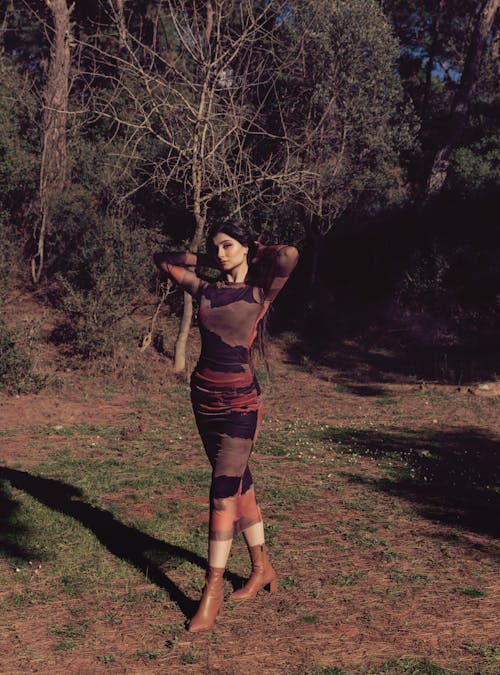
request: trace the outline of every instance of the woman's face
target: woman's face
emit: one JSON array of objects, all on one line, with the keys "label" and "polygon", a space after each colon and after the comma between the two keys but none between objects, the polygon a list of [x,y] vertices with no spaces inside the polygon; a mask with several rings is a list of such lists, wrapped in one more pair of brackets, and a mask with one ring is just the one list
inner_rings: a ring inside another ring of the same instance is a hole
[{"label": "woman's face", "polygon": [[248,247],[241,244],[240,242],[223,232],[219,232],[214,236],[213,241],[215,256],[218,261],[220,266],[225,273],[230,272],[242,264],[247,262]]}]

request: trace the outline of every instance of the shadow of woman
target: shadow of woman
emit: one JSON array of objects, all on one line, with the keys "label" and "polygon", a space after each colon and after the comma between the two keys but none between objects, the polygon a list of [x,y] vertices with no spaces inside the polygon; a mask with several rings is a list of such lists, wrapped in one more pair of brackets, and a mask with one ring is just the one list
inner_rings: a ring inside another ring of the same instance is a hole
[{"label": "shadow of woman", "polygon": [[[92,532],[103,545],[114,555],[130,563],[146,575],[149,580],[166,590],[171,600],[176,603],[187,619],[195,613],[198,602],[190,599],[166,574],[164,569],[181,560],[185,560],[205,568],[206,560],[190,550],[164,542],[118,521],[109,511],[93,506],[82,500],[82,491],[74,486],[55,479],[39,477],[23,471],[0,466],[0,480],[9,481],[11,485],[29,494],[49,508],[72,517]],[[241,587],[242,579],[239,575],[226,571],[225,576],[232,584],[234,588]],[[158,558],[163,558],[164,562],[159,565]]]}]

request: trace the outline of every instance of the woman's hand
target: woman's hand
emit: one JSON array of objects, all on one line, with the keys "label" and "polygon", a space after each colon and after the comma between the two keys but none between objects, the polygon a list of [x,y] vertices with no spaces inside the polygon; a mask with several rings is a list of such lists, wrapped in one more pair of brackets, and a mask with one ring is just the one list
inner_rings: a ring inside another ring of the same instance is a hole
[{"label": "woman's hand", "polygon": [[261,256],[262,252],[265,248],[265,246],[258,241],[254,241],[253,243],[256,249],[256,251],[253,257],[252,258],[249,262],[250,264],[254,264],[258,262]]}]

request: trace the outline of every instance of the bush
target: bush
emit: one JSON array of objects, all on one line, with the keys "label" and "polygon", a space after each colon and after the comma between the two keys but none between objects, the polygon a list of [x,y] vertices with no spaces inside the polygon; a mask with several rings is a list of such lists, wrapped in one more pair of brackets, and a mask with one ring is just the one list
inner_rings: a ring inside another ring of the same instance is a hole
[{"label": "bush", "polygon": [[47,381],[46,377],[33,371],[33,361],[29,352],[29,348],[24,348],[18,344],[24,341],[30,343],[34,340],[27,330],[16,339],[15,333],[7,327],[4,318],[0,316],[0,390],[10,394],[23,393],[35,393],[43,389]]},{"label": "bush", "polygon": [[500,186],[498,168],[500,161],[500,135],[483,138],[469,147],[459,147],[454,154],[450,174],[450,178],[453,182],[456,191],[465,195],[489,191],[493,192],[498,190]]},{"label": "bush", "polygon": [[15,233],[18,244],[29,236],[34,215],[33,204],[37,198],[39,176],[37,127],[33,122],[36,112],[37,101],[29,91],[15,67],[0,52],[0,184],[3,188],[0,192],[0,225]]},{"label": "bush", "polygon": [[123,338],[122,320],[132,312],[132,299],[138,293],[151,269],[150,259],[150,248],[147,244],[147,232],[140,230],[135,232],[118,220],[110,219],[98,225],[91,224],[81,236],[80,242],[66,254],[66,263],[62,272],[57,274],[60,305],[66,320],[55,330],[59,341],[71,343],[75,355],[84,359],[91,359],[111,356],[118,341]]}]

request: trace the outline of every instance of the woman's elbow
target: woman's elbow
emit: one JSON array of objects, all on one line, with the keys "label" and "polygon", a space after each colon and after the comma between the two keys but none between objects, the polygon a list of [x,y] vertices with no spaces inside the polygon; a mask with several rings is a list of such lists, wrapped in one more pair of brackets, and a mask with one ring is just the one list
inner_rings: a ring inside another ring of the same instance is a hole
[{"label": "woman's elbow", "polygon": [[153,259],[154,263],[158,269],[164,272],[168,272],[168,260],[166,254],[159,252],[153,254]]},{"label": "woman's elbow", "polygon": [[285,247],[282,251],[282,255],[284,255],[288,262],[294,266],[298,263],[299,255],[298,249],[294,246],[290,246]]}]

